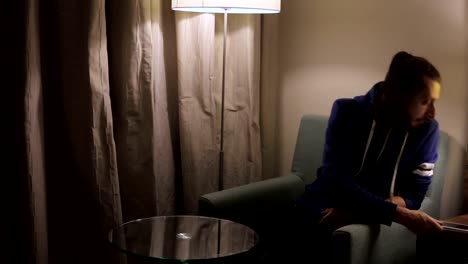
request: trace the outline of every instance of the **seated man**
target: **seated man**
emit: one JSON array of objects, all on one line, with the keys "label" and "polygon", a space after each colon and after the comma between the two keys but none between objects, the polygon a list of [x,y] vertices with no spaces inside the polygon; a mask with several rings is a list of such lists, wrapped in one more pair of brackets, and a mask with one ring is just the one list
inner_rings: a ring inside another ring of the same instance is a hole
[{"label": "seated man", "polygon": [[434,165],[437,159],[437,150],[439,138],[439,128],[435,116],[435,101],[439,98],[441,77],[437,69],[425,59],[400,51],[394,56],[384,81],[375,84],[367,94],[349,99],[337,99],[332,108],[327,129],[322,167],[319,168],[316,181],[306,186],[305,192],[296,201],[294,212],[289,220],[296,231],[281,235],[284,241],[283,246],[291,246],[299,254],[319,256],[326,252],[325,242],[334,229],[352,223],[375,223],[389,225],[393,222],[400,223],[416,234],[424,234],[442,231],[442,222],[419,210],[432,179]]}]

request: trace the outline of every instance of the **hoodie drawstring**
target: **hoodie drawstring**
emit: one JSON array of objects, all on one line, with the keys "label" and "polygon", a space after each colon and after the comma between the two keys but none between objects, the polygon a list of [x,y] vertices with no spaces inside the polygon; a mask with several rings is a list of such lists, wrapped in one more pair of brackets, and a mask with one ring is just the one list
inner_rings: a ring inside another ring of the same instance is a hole
[{"label": "hoodie drawstring", "polygon": [[[405,147],[408,136],[408,132],[406,132],[400,151],[395,165],[390,188],[390,197],[394,196],[395,183],[400,161]],[[352,177],[354,178],[361,173],[362,169],[363,169],[367,154],[369,147],[374,135],[375,127],[376,123],[374,119],[371,127],[368,137],[365,149],[360,168],[356,174]],[[385,140],[377,159],[378,160],[382,154],[385,148],[391,132],[391,128],[386,136]]]},{"label": "hoodie drawstring", "polygon": [[406,132],[401,149],[396,162],[392,179],[392,181],[390,189],[390,196],[388,197],[392,197],[394,196],[395,182],[399,166],[399,163],[408,137],[408,133]]},{"label": "hoodie drawstring", "polygon": [[360,168],[357,173],[353,176],[353,178],[357,176],[361,172],[364,165],[364,164],[368,150],[374,134],[375,126],[376,123],[375,120],[373,120],[370,132],[369,133],[368,139],[366,145],[366,146],[363,157]]},{"label": "hoodie drawstring", "polygon": [[379,160],[385,148],[390,135],[391,133],[392,129],[391,127],[387,134],[382,148],[377,158],[377,162]]}]

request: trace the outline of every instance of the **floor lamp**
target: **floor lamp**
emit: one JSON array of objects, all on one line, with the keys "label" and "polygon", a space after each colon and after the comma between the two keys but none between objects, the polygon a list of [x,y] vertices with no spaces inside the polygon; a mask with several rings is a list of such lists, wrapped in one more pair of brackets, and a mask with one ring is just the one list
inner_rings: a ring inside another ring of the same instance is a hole
[{"label": "floor lamp", "polygon": [[206,13],[224,13],[224,19],[223,50],[222,89],[221,106],[220,146],[219,153],[219,184],[218,186],[219,190],[223,190],[224,148],[224,108],[225,86],[226,54],[227,21],[228,17],[228,13],[239,14],[271,14],[280,12],[281,0],[172,0],[172,9],[178,11]]}]

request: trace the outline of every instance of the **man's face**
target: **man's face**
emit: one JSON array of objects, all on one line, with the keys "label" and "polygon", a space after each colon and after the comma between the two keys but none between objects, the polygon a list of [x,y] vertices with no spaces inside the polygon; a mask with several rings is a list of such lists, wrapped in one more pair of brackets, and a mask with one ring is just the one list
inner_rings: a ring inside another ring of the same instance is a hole
[{"label": "man's face", "polygon": [[427,120],[435,117],[435,102],[439,99],[440,95],[441,86],[439,82],[426,78],[425,82],[426,84],[425,88],[411,100],[409,106],[408,111],[408,115],[411,127],[417,127],[421,125],[427,121]]}]

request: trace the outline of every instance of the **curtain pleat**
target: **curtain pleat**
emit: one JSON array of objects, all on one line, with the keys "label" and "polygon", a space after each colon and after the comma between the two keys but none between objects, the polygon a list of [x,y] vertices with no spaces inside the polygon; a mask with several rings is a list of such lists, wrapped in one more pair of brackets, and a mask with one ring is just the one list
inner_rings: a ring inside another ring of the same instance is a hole
[{"label": "curtain pleat", "polygon": [[91,91],[91,128],[92,136],[91,157],[93,170],[91,175],[97,189],[97,196],[100,208],[104,215],[103,222],[107,225],[114,226],[122,222],[120,194],[118,172],[116,156],[116,149],[114,141],[112,111],[110,99],[109,86],[107,45],[105,11],[105,0],[99,1],[92,1],[90,5],[90,26],[88,36],[88,52],[89,74],[89,87]]},{"label": "curtain pleat", "polygon": [[[228,30],[226,72],[225,124],[224,133],[225,143],[224,150],[225,154],[224,169],[224,189],[242,185],[262,179],[261,170],[262,166],[261,162],[260,117],[260,33],[261,19],[260,15],[229,15],[228,22]],[[217,14],[217,36],[222,36],[222,16]]]},{"label": "curtain pleat", "polygon": [[[112,112],[109,94],[108,70],[105,11],[105,1],[68,1],[42,2],[42,8],[51,15],[42,27],[41,35],[43,58],[44,121],[46,169],[48,231],[49,247],[49,263],[99,263],[119,260],[106,238],[111,228],[122,222],[119,181],[113,132]],[[48,35],[57,40],[51,43],[46,40]]]},{"label": "curtain pleat", "polygon": [[219,136],[217,132],[220,109],[215,101],[216,90],[220,85],[220,78],[216,78],[219,68],[215,68],[215,15],[177,12],[176,17],[177,47],[177,65],[179,81],[178,85],[179,97],[179,120],[182,162],[184,205],[188,213],[196,213],[198,198],[204,191],[216,190],[218,182],[217,174],[218,168],[218,144]]},{"label": "curtain pleat", "polygon": [[25,106],[25,128],[26,156],[30,197],[32,232],[31,231],[33,251],[38,253],[34,256],[36,264],[48,264],[47,209],[46,203],[45,170],[44,141],[42,93],[42,87],[40,57],[39,34],[39,7],[36,1],[30,1],[27,10],[26,51],[26,59]]},{"label": "curtain pleat", "polygon": [[175,210],[175,184],[177,176],[175,171],[174,130],[172,120],[176,120],[177,109],[173,98],[178,95],[167,91],[171,89],[176,90],[176,79],[174,70],[169,70],[165,67],[168,56],[174,56],[170,46],[175,44],[171,42],[170,34],[166,40],[163,36],[163,30],[174,26],[174,22],[168,14],[171,10],[166,2],[147,0],[143,1],[126,1],[118,4],[110,3],[109,21],[111,21],[110,34],[112,41],[110,45],[111,59],[110,68],[117,73],[111,75],[112,93],[115,106],[117,152],[121,184],[124,219],[128,220],[157,215],[173,214]]},{"label": "curtain pleat", "polygon": [[176,57],[174,46],[175,46],[175,35],[167,32],[174,32],[175,24],[173,13],[170,8],[169,1],[163,1],[155,2],[150,0],[151,6],[151,14],[152,52],[153,56],[152,63],[152,73],[151,84],[153,88],[153,134],[154,142],[153,157],[154,167],[153,174],[155,178],[156,196],[155,203],[158,210],[158,215],[170,215],[180,211],[176,204],[176,184],[179,180],[180,174],[176,174],[175,167],[175,153],[174,148],[178,147],[178,132],[172,122],[177,119],[177,106],[176,102],[177,92],[177,77],[176,72],[171,65]]},{"label": "curtain pleat", "polygon": [[279,134],[277,129],[279,124],[278,117],[280,115],[279,98],[279,86],[280,82],[279,77],[279,31],[279,16],[262,16],[261,67],[261,80],[260,113],[261,119],[262,165],[262,171],[263,179],[266,179],[280,176],[278,164],[278,140]]}]

